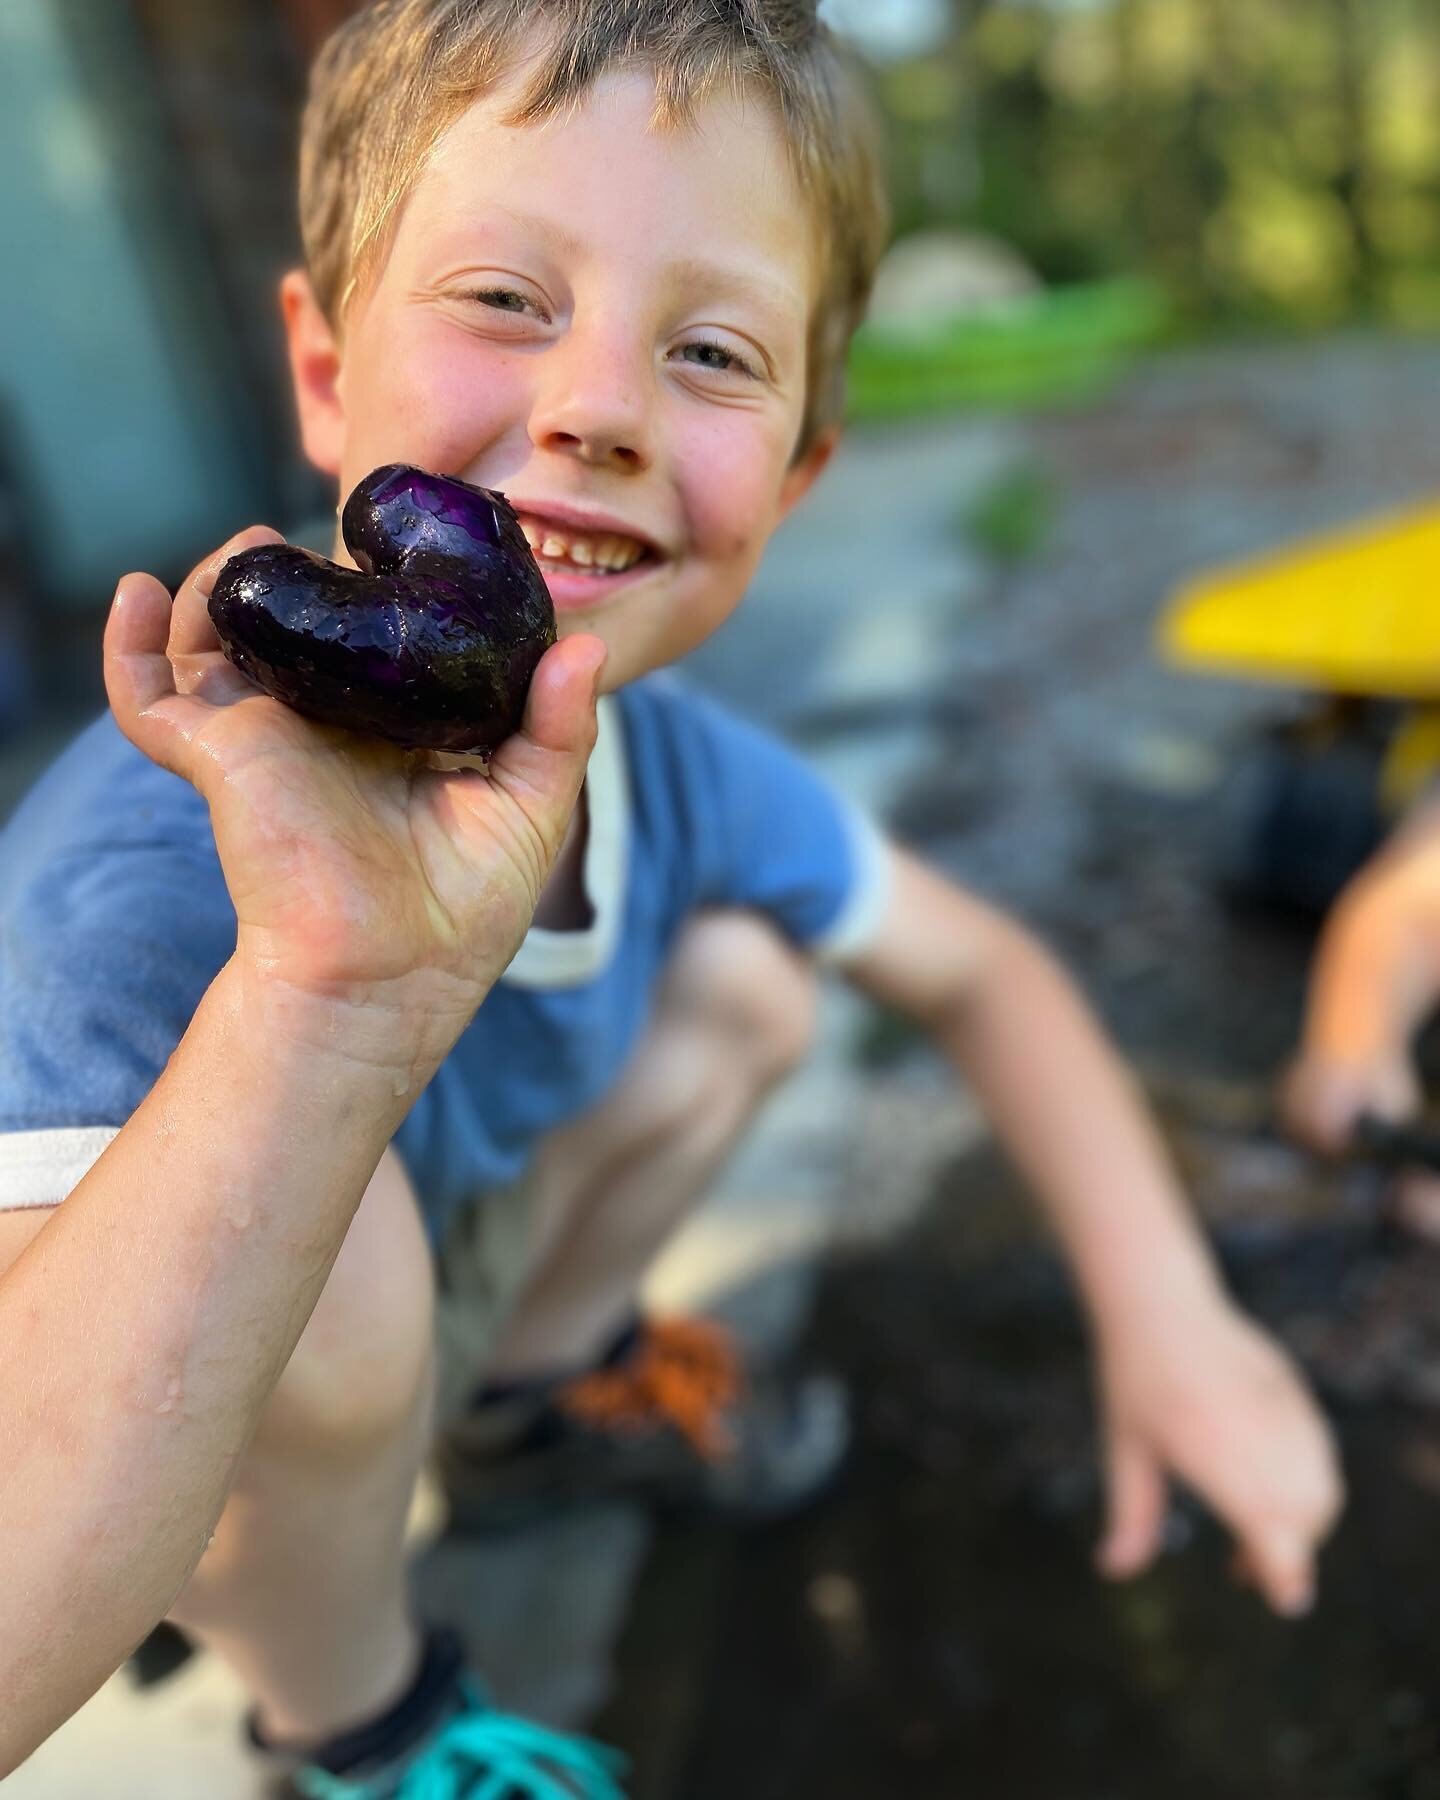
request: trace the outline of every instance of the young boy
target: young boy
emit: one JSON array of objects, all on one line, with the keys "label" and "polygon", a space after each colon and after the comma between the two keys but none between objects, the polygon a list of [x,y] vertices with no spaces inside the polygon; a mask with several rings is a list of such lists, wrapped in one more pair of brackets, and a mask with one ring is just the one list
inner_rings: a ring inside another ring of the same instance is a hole
[{"label": "young boy", "polygon": [[[487,1710],[446,1634],[420,1630],[406,1601],[401,1528],[431,1421],[434,1245],[441,1258],[442,1415],[470,1409],[453,1475],[462,1494],[514,1498],[505,1472],[582,1443],[570,1469],[668,1416],[711,1459],[746,1453],[758,1427],[719,1357],[634,1315],[641,1273],[806,1040],[816,959],[920,1021],[977,1090],[1038,1193],[1075,1268],[1095,1334],[1112,1499],[1101,1567],[1132,1574],[1156,1552],[1169,1474],[1192,1483],[1236,1530],[1248,1570],[1280,1612],[1302,1612],[1339,1491],[1327,1434],[1283,1356],[1231,1308],[1128,1080],[1066,979],[1023,931],[882,840],[783,748],[657,672],[703,640],[737,607],[770,533],[821,473],[838,437],[842,361],[882,242],[875,165],[843,59],[800,0],[378,0],[339,33],[318,64],[301,157],[308,273],[287,276],[282,297],[304,446],[343,494],[376,464],[404,460],[506,491],[527,525],[566,634],[537,677],[526,726],[483,775],[420,772],[387,747],[315,727],[249,689],[217,652],[204,603],[225,548],[169,599],[148,576],[125,578],[106,635],[112,711],[56,765],[4,840],[0,1141],[0,1431],[0,1770],[68,1716],[163,1613],[229,1660],[253,1692],[255,1742],[292,1757],[298,1790],[339,1800],[399,1793],[614,1794],[600,1753]],[[598,638],[607,658],[584,799],[564,824],[580,779]]]},{"label": "young boy", "polygon": [[[1325,1153],[1340,1154],[1351,1147],[1358,1121],[1367,1114],[1386,1120],[1401,1120],[1417,1112],[1422,1094],[1412,1060],[1412,1042],[1440,999],[1440,807],[1432,802],[1418,809],[1345,891],[1326,923],[1314,966],[1301,1051],[1287,1078],[1284,1099],[1287,1118],[1297,1136]],[[1440,1182],[1430,1174],[1407,1174],[1398,1194],[1403,1218],[1426,1236],[1440,1235]]]}]

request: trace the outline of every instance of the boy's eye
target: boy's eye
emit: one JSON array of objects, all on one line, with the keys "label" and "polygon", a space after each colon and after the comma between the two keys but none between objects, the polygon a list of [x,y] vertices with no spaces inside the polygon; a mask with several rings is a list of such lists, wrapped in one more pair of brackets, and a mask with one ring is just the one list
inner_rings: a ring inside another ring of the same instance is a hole
[{"label": "boy's eye", "polygon": [[541,317],[545,317],[536,300],[518,291],[499,287],[467,290],[463,297],[495,310],[513,314],[522,315],[531,310]]},{"label": "boy's eye", "polygon": [[484,303],[506,311],[523,311],[526,304],[524,297],[512,290],[496,289],[480,291],[476,296]]},{"label": "boy's eye", "polygon": [[700,339],[683,345],[680,352],[682,359],[691,361],[695,366],[722,373],[735,373],[753,379],[759,379],[756,371],[749,362],[728,347],[712,340]]}]

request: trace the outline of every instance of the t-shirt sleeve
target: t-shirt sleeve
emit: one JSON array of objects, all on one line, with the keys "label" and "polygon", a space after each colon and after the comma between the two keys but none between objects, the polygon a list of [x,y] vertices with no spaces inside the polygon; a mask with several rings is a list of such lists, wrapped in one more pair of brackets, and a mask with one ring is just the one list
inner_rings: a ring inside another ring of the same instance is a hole
[{"label": "t-shirt sleeve", "polygon": [[753,908],[767,913],[792,940],[825,961],[841,962],[863,951],[878,928],[889,894],[890,852],[884,837],[872,820],[782,741],[677,680],[657,686],[683,771],[684,828],[694,848],[698,904]]},{"label": "t-shirt sleeve", "polygon": [[234,948],[234,917],[201,804],[196,819],[168,818],[165,832],[147,827],[144,812],[117,818],[106,835],[78,834],[66,842],[45,841],[44,822],[14,825],[0,842],[10,861],[0,894],[0,1210],[55,1204],[73,1188],[149,1091],[184,1032],[204,992]]}]

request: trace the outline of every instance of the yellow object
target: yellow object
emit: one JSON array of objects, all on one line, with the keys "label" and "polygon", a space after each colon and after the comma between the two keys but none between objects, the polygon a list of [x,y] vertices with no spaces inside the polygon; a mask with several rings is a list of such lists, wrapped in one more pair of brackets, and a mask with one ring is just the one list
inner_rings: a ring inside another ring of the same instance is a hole
[{"label": "yellow object", "polygon": [[1181,663],[1336,693],[1419,701],[1440,700],[1440,508],[1434,507],[1311,541],[1278,555],[1203,577],[1177,595],[1161,628],[1161,645],[1168,656]]},{"label": "yellow object", "polygon": [[1384,810],[1391,815],[1402,815],[1431,788],[1440,770],[1440,707],[1429,706],[1419,709],[1402,723],[1388,749],[1381,778],[1381,799]]}]

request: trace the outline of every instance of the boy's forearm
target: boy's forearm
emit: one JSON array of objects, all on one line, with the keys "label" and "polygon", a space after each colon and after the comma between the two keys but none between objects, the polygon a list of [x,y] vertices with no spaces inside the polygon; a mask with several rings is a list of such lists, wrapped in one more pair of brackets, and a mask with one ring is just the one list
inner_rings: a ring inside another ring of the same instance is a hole
[{"label": "boy's forearm", "polygon": [[977,974],[963,1001],[940,1027],[940,1042],[980,1097],[1000,1137],[1032,1186],[1067,1252],[1092,1320],[1106,1327],[1154,1315],[1157,1308],[1213,1298],[1216,1286],[1214,1263],[1181,1195],[1159,1136],[1130,1078],[1069,978],[1028,935],[1015,928],[1006,932],[1003,951]]},{"label": "boy's forearm", "polygon": [[98,1163],[0,1282],[0,1694],[0,1774],[71,1713],[166,1610],[198,1559],[223,1503],[236,1461],[311,1312],[372,1173],[434,1057],[432,1048],[395,1042],[397,1021],[282,1001],[236,961],[219,975],[155,1088]]}]

